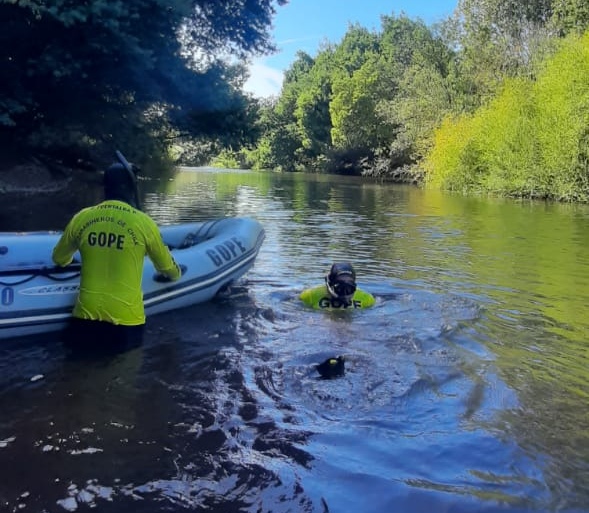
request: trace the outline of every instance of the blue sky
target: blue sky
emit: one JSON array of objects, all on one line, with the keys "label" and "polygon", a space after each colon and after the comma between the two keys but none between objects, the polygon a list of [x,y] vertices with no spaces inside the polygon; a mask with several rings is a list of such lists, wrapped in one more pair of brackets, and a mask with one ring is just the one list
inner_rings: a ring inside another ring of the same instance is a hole
[{"label": "blue sky", "polygon": [[294,60],[297,51],[302,50],[314,57],[322,42],[338,43],[346,32],[350,23],[357,23],[370,30],[380,30],[380,16],[403,13],[411,18],[421,18],[428,26],[452,14],[459,0],[290,0],[286,6],[278,7],[274,21],[273,38],[279,50],[277,54],[257,59],[251,65],[250,70],[251,76],[244,88],[258,96],[266,96],[279,93],[284,72]]}]

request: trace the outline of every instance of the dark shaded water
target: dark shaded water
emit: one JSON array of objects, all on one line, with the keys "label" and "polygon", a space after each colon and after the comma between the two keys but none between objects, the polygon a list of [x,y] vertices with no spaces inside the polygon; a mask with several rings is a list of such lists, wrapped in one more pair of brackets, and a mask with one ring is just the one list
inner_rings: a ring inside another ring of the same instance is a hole
[{"label": "dark shaded water", "polygon": [[[255,216],[265,225],[267,236],[254,269],[224,297],[211,302],[149,319],[145,346],[121,355],[83,360],[67,359],[57,335],[10,341],[0,347],[0,510],[46,512],[85,511],[94,506],[105,512],[163,511],[274,512],[460,512],[589,511],[589,420],[588,397],[589,211],[587,207],[462,198],[404,187],[370,184],[347,178],[190,170],[170,182],[144,182],[144,208],[162,224],[237,215]],[[320,283],[331,262],[348,259],[355,265],[361,286],[375,294],[378,305],[363,312],[314,312],[301,307],[296,296],[302,288]],[[348,358],[345,377],[321,381],[311,365],[339,353]],[[62,228],[62,212],[53,219],[40,209],[35,227],[29,219],[23,229]]]}]

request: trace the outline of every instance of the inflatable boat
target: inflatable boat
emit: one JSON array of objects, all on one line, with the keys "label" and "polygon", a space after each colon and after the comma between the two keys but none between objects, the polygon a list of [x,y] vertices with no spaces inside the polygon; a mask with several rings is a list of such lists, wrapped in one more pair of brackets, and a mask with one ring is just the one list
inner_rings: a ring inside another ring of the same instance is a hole
[{"label": "inflatable boat", "polygon": [[[215,297],[217,293],[245,274],[253,265],[265,236],[264,228],[257,220],[245,218],[226,218],[202,222],[159,226],[164,241],[170,248],[175,259],[185,270],[181,278],[173,282],[162,281],[150,260],[146,257],[142,282],[146,316],[207,301]],[[65,327],[70,316],[79,287],[80,263],[58,268],[52,263],[51,254],[61,232],[44,232],[0,233],[0,339],[17,337],[59,330]],[[79,260],[79,255],[75,255],[74,261]]]}]

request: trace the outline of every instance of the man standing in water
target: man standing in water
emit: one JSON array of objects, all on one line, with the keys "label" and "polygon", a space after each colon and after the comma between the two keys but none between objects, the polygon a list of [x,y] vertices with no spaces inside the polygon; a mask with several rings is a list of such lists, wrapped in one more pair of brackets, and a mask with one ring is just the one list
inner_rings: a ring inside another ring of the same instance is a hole
[{"label": "man standing in water", "polygon": [[175,280],[180,279],[181,271],[162,239],[156,223],[146,214],[139,210],[135,171],[127,161],[111,165],[104,174],[104,201],[94,206],[86,208],[75,214],[68,224],[53,251],[53,261],[60,266],[68,266],[77,250],[81,254],[82,266],[79,293],[73,309],[73,318],[66,341],[74,347],[94,346],[97,350],[102,346],[116,348],[134,347],[142,343],[145,316],[141,283],[145,255],[150,258],[158,272],[162,274],[164,279]]},{"label": "man standing in water", "polygon": [[325,284],[312,288],[304,290],[299,297],[305,304],[316,309],[344,309],[351,308],[356,309],[369,307],[375,305],[375,298],[368,292],[358,289],[356,285],[356,275],[352,264],[347,263],[334,263],[329,273],[325,278]]}]

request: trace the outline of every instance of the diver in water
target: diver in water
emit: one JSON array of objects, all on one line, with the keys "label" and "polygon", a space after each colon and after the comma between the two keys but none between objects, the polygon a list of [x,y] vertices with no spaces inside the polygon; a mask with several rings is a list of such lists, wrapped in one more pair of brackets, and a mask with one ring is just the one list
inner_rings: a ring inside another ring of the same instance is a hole
[{"label": "diver in water", "polygon": [[350,308],[354,309],[371,307],[375,304],[375,299],[373,295],[356,287],[356,275],[352,264],[347,263],[334,263],[331,268],[325,279],[325,284],[312,288],[304,290],[299,297],[305,304],[316,309],[345,309]]},{"label": "diver in water", "polygon": [[69,222],[53,250],[53,261],[60,266],[70,265],[75,253],[79,251],[82,263],[79,293],[74,305],[72,322],[66,334],[66,344],[73,348],[93,345],[131,347],[141,344],[145,320],[142,286],[141,286],[145,256],[150,258],[162,279],[177,280],[181,275],[181,270],[163,241],[157,225],[150,217],[139,209],[135,168],[126,162],[114,163],[104,172],[104,201],[96,205],[82,209]]}]

